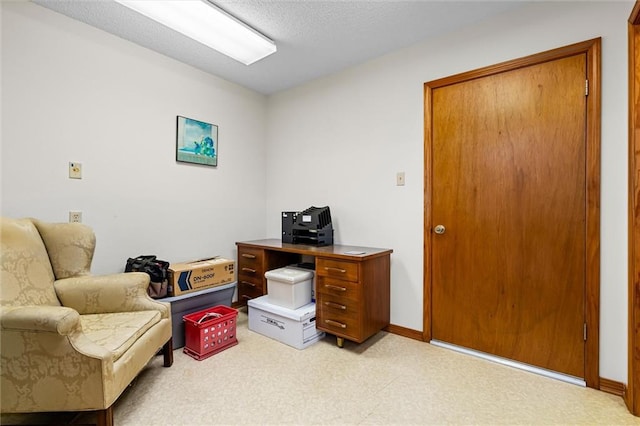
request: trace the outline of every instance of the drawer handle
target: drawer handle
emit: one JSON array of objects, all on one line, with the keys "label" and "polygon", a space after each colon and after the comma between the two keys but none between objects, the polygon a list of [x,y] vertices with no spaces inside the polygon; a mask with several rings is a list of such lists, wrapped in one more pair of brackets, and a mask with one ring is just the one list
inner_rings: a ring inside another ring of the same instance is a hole
[{"label": "drawer handle", "polygon": [[254,269],[243,267],[242,270],[243,271],[245,272],[256,273],[256,270]]},{"label": "drawer handle", "polygon": [[344,305],[338,304],[339,303],[329,302],[325,302],[324,304],[327,306],[334,308],[341,309],[341,310],[345,310],[348,308]]},{"label": "drawer handle", "polygon": [[256,284],[249,282],[245,281],[241,281],[241,285],[242,284],[248,285],[255,288],[256,286]]},{"label": "drawer handle", "polygon": [[250,300],[252,299],[252,297],[247,295],[241,295],[241,297],[245,299]]},{"label": "drawer handle", "polygon": [[326,321],[325,319],[325,323],[332,326],[337,327],[343,328],[343,329],[347,327],[347,325],[336,321],[330,320],[327,319]]},{"label": "drawer handle", "polygon": [[244,253],[243,252],[242,257],[250,259],[255,259],[256,257],[257,256],[250,254]]},{"label": "drawer handle", "polygon": [[327,284],[325,284],[325,288],[341,291],[346,291],[348,290],[344,287]]},{"label": "drawer handle", "polygon": [[325,267],[325,270],[328,271],[332,271],[342,273],[346,273],[346,271],[345,269],[330,267]]}]

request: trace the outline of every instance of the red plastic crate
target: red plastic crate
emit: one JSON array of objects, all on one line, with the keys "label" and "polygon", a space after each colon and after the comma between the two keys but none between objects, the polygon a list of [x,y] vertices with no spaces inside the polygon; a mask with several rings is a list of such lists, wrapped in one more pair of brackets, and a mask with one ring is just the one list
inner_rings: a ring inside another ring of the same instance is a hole
[{"label": "red plastic crate", "polygon": [[183,316],[183,320],[185,324],[185,345],[183,352],[198,360],[202,360],[211,356],[238,343],[236,335],[236,323],[238,310],[222,305],[209,308]]}]

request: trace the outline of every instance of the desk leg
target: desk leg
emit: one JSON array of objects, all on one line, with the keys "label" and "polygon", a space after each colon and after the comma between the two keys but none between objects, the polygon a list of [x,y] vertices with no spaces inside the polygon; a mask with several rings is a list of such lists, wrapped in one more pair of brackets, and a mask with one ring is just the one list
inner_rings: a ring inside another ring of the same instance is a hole
[{"label": "desk leg", "polygon": [[344,338],[340,337],[337,337],[337,346],[341,348],[343,347],[344,343]]}]

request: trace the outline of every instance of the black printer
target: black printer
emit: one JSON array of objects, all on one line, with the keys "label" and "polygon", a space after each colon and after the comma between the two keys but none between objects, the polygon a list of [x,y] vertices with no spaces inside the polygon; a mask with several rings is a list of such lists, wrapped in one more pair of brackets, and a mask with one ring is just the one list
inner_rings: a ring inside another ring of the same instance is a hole
[{"label": "black printer", "polygon": [[328,206],[322,207],[315,207],[313,206],[301,212],[282,212],[282,243],[302,244],[324,246],[333,244],[333,230],[330,209]]}]

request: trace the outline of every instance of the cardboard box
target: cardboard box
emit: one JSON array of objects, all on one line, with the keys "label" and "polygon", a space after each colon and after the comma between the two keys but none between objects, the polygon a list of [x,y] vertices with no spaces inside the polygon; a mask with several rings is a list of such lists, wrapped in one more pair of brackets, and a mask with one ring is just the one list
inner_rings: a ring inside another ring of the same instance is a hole
[{"label": "cardboard box", "polygon": [[265,295],[248,301],[249,330],[256,332],[281,342],[298,349],[303,349],[315,343],[324,337],[325,333],[316,329],[315,303],[311,303],[294,310],[275,305],[268,303],[268,296]]},{"label": "cardboard box", "polygon": [[268,298],[269,303],[291,309],[297,309],[312,302],[312,287],[314,272],[305,269],[289,266],[265,272],[265,277],[267,278]]},{"label": "cardboard box", "polygon": [[212,287],[228,283],[235,281],[235,261],[219,257],[212,257],[214,258],[202,259],[184,263],[171,263],[169,267],[169,296],[176,296],[190,292]]},{"label": "cardboard box", "polygon": [[231,306],[234,293],[238,283],[234,282],[213,287],[184,294],[178,296],[159,299],[159,301],[170,303],[171,307],[172,327],[172,337],[173,349],[177,349],[185,346],[185,327],[183,317],[188,314],[203,310],[207,308],[219,305]]}]

